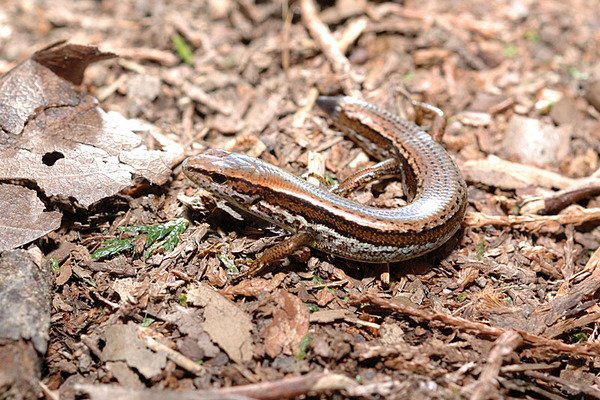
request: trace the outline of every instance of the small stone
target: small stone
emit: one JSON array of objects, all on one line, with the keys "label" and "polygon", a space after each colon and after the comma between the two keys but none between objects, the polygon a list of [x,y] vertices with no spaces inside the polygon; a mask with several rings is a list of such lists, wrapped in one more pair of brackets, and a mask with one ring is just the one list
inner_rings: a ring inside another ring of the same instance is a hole
[{"label": "small stone", "polygon": [[504,157],[513,160],[527,164],[536,165],[557,165],[566,157],[569,152],[572,129],[572,125],[567,125],[560,127],[556,127],[550,124],[546,124],[539,120],[517,115],[514,115],[509,122],[502,144],[502,152]]}]

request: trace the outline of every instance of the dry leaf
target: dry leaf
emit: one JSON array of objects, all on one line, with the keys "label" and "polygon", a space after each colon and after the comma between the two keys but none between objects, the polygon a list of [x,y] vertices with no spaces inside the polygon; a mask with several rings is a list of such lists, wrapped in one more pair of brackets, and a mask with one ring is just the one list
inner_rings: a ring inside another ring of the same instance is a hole
[{"label": "dry leaf", "polygon": [[254,297],[258,298],[262,294],[269,293],[276,289],[286,277],[286,274],[282,273],[278,273],[270,279],[258,278],[247,279],[234,286],[228,286],[218,292],[230,299],[235,296]]},{"label": "dry leaf", "polygon": [[166,366],[166,355],[162,353],[155,353],[147,349],[144,343],[137,335],[135,325],[131,323],[127,325],[111,325],[107,327],[104,333],[104,337],[106,344],[102,351],[102,357],[103,361],[125,361],[129,366],[137,369],[145,378],[149,379],[161,373],[162,369]]},{"label": "dry leaf", "polygon": [[148,150],[140,137],[131,130],[148,131],[149,125],[129,120],[114,112],[106,113],[97,107],[95,99],[84,95],[77,106],[38,110],[37,114],[17,137],[10,136],[7,145],[0,144],[0,179],[21,179],[34,181],[49,196],[72,197],[85,207],[106,197],[111,196],[130,185],[135,175],[143,176],[153,183],[161,185],[166,182],[171,173],[170,165],[180,157],[181,153],[176,150],[178,146],[171,144],[170,148],[177,152],[171,154],[162,151]]},{"label": "dry leaf", "polygon": [[174,312],[162,317],[167,321],[177,326],[178,330],[183,334],[188,335],[182,340],[178,341],[178,346],[183,354],[194,360],[202,359],[206,357],[213,358],[220,352],[219,348],[212,343],[209,336],[203,329],[203,319],[198,309],[176,305]]},{"label": "dry leaf", "polygon": [[[10,71],[0,79],[0,179],[5,180],[34,182],[46,196],[73,200],[86,207],[99,200],[117,193],[131,184],[134,176],[141,176],[156,184],[163,184],[169,179],[172,165],[182,159],[182,148],[164,137],[152,125],[134,120],[128,120],[114,112],[106,113],[97,106],[97,102],[92,96],[75,91],[73,85],[81,82],[83,72],[89,63],[112,57],[112,54],[101,53],[94,47],[71,45],[60,45],[42,50]],[[45,213],[42,220],[40,208],[24,206],[20,213],[20,221],[38,221],[35,234],[31,231],[21,239],[10,241],[10,249],[26,243],[58,227],[59,213]],[[145,132],[162,146],[162,150],[150,150],[143,144],[142,137],[133,132]],[[10,214],[3,213],[4,218]]]},{"label": "dry leaf", "polygon": [[537,165],[557,165],[569,154],[571,137],[573,128],[569,126],[556,127],[551,124],[544,124],[541,120],[517,115],[513,115],[510,120],[503,139],[501,152],[506,158],[515,159],[524,164]]},{"label": "dry leaf", "polygon": [[230,358],[236,362],[241,363],[251,360],[253,354],[251,332],[253,328],[251,317],[241,310],[233,303],[226,299],[206,285],[200,285],[188,292],[187,301],[196,306],[204,307],[204,317],[205,321],[202,326],[208,334],[213,342],[217,343],[227,354]]},{"label": "dry leaf", "polygon": [[276,308],[273,313],[273,319],[271,323],[262,333],[264,340],[266,352],[270,357],[274,358],[281,353],[291,355],[298,353],[301,340],[308,333],[309,321],[309,311],[302,301],[297,297],[280,289],[273,293],[271,298],[276,304]]},{"label": "dry leaf", "polygon": [[487,159],[481,160],[470,160],[465,162],[461,169],[466,180],[470,182],[482,183],[488,185],[505,189],[514,189],[525,188],[529,186],[548,188],[557,188],[562,189],[572,186],[578,182],[578,181],[544,169],[533,167],[504,160],[490,154]]},{"label": "dry leaf", "polygon": [[44,211],[45,206],[38,198],[36,192],[27,188],[8,184],[0,184],[0,251],[12,249],[30,242],[60,227],[62,214],[57,211],[52,211],[48,212]]}]

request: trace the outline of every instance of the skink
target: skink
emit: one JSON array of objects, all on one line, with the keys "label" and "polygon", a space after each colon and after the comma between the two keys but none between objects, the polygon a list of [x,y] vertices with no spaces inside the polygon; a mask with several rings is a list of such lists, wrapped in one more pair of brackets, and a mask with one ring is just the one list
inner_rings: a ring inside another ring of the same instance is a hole
[{"label": "skink", "polygon": [[[381,163],[359,172],[333,190],[312,185],[304,180],[266,162],[241,154],[213,149],[187,159],[182,166],[187,177],[201,187],[238,208],[281,227],[301,238],[297,241],[338,257],[369,263],[395,262],[412,258],[435,250],[457,232],[464,217],[466,205],[466,184],[456,164],[442,146],[418,126],[369,103],[350,97],[318,97],[317,104],[345,134]],[[386,209],[367,206],[343,197],[368,181],[392,175],[401,176],[408,205],[398,208]]]}]

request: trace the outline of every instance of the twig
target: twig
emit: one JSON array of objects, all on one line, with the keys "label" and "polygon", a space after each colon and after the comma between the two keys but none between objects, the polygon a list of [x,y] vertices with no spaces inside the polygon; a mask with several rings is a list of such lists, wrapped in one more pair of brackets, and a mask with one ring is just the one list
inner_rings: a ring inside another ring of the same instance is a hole
[{"label": "twig", "polygon": [[219,102],[213,98],[201,88],[198,86],[186,81],[184,81],[181,86],[181,90],[189,97],[196,102],[205,106],[213,111],[215,111],[227,116],[232,115],[232,110],[228,107],[223,105]]},{"label": "twig", "polygon": [[100,385],[78,384],[74,385],[75,390],[89,395],[91,399],[108,399],[125,398],[129,399],[198,400],[233,399],[231,400],[252,399],[271,400],[296,397],[310,393],[315,394],[357,388],[357,382],[341,374],[319,373],[289,378],[268,382],[230,387],[207,391],[175,391],[122,388],[112,385]]},{"label": "twig", "polygon": [[316,42],[331,65],[333,70],[336,74],[336,77],[342,86],[346,94],[360,98],[360,92],[358,86],[353,80],[351,74],[351,66],[349,61],[341,51],[339,45],[332,35],[327,26],[320,20],[313,0],[301,0],[300,4],[302,19],[310,34]]},{"label": "twig", "polygon": [[282,69],[287,73],[289,69],[290,63],[290,46],[289,39],[293,14],[290,9],[287,1],[284,1],[282,7],[283,20],[284,20],[281,37],[282,56]]},{"label": "twig", "polygon": [[600,248],[593,253],[582,271],[583,272],[592,274],[577,284],[571,287],[565,295],[555,298],[550,305],[548,313],[544,320],[547,326],[551,326],[560,318],[573,310],[574,308],[579,307],[583,299],[595,293],[600,287]]},{"label": "twig", "polygon": [[465,224],[470,227],[495,226],[499,227],[508,226],[533,232],[553,230],[552,224],[559,224],[561,225],[572,224],[576,226],[587,222],[600,220],[600,208],[593,208],[581,209],[582,208],[558,215],[522,215],[494,216],[476,212],[468,212],[465,218]]},{"label": "twig", "polygon": [[555,362],[551,364],[543,363],[521,363],[508,365],[501,367],[500,371],[503,373],[519,373],[524,371],[533,370],[555,370],[560,367],[561,363],[559,362]]},{"label": "twig", "polygon": [[58,391],[53,391],[48,388],[48,386],[41,381],[39,381],[39,383],[40,387],[47,398],[47,399],[52,400],[60,400],[60,396],[58,395]]},{"label": "twig", "polygon": [[573,186],[548,195],[543,197],[536,197],[525,199],[522,205],[522,208],[526,207],[529,212],[536,212],[539,214],[555,214],[568,206],[577,202],[596,196],[600,195],[600,185],[596,182],[584,182],[583,184],[578,183]]},{"label": "twig", "polygon": [[160,343],[150,336],[146,330],[142,328],[138,328],[138,334],[144,341],[147,347],[156,352],[164,352],[168,358],[180,367],[189,372],[196,375],[201,375],[205,373],[205,368],[195,362],[182,354]]},{"label": "twig", "polygon": [[481,373],[477,381],[465,388],[466,392],[472,391],[471,400],[478,400],[496,397],[499,393],[496,393],[498,388],[498,377],[502,363],[504,358],[509,355],[522,344],[523,340],[519,334],[513,331],[506,331],[496,340],[494,348],[490,352],[486,364]]},{"label": "twig", "polygon": [[320,374],[309,374],[298,377],[286,378],[276,381],[225,388],[219,390],[219,394],[232,394],[246,396],[253,398],[266,400],[296,397],[302,395],[309,393],[319,393],[349,389],[358,385],[355,381],[341,374],[322,373]]},{"label": "twig", "polygon": [[407,18],[420,20],[427,25],[432,24],[434,20],[446,27],[450,26],[455,27],[475,33],[487,38],[497,37],[506,32],[506,25],[497,22],[481,20],[475,17],[471,14],[462,14],[458,15],[452,14],[443,14],[437,13],[433,15],[430,13],[416,9],[408,8],[391,2],[382,4],[377,10],[379,15],[383,15],[391,13]]},{"label": "twig", "polygon": [[367,26],[367,17],[360,17],[348,24],[348,25],[344,30],[341,37],[338,42],[338,48],[343,55],[348,49],[360,36]]},{"label": "twig", "polygon": [[[536,371],[525,371],[524,374],[531,377],[553,384],[557,384],[569,389],[568,394],[573,398],[578,394],[584,394],[590,396],[594,398],[600,398],[600,390],[596,389],[591,385],[571,381],[555,376],[543,373]],[[579,393],[573,393],[573,391],[577,391]]]},{"label": "twig", "polygon": [[[507,331],[503,329],[489,326],[482,323],[470,321],[465,319],[437,311],[421,309],[416,308],[388,299],[381,298],[373,294],[366,294],[359,296],[355,296],[352,300],[352,304],[369,304],[394,312],[427,321],[439,321],[446,325],[460,330],[473,332],[481,335],[493,337],[499,337]],[[549,339],[542,337],[520,330],[514,330],[522,337],[524,342],[533,346],[546,346],[555,351],[579,355],[597,356],[600,355],[600,344],[588,344],[570,345],[557,340]]]}]

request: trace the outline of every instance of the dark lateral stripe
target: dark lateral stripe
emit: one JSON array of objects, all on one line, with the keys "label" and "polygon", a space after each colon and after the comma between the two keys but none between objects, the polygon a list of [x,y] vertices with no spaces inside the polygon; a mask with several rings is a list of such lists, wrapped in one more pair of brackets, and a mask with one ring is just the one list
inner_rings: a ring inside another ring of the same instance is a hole
[{"label": "dark lateral stripe", "polygon": [[[244,186],[245,190],[240,191],[246,194],[260,194],[264,200],[287,210],[292,214],[304,217],[310,224],[320,224],[338,232],[342,235],[352,237],[370,244],[398,246],[409,245],[423,245],[432,241],[441,236],[445,236],[449,229],[453,229],[456,224],[450,223],[463,218],[464,212],[464,207],[456,212],[450,219],[444,223],[427,230],[408,232],[383,231],[351,222],[332,214],[328,209],[320,207],[303,199],[279,191],[275,188],[261,185],[258,188],[256,182],[251,182],[241,178],[234,178],[235,186],[239,187]],[[282,220],[282,225],[286,225]]]}]

